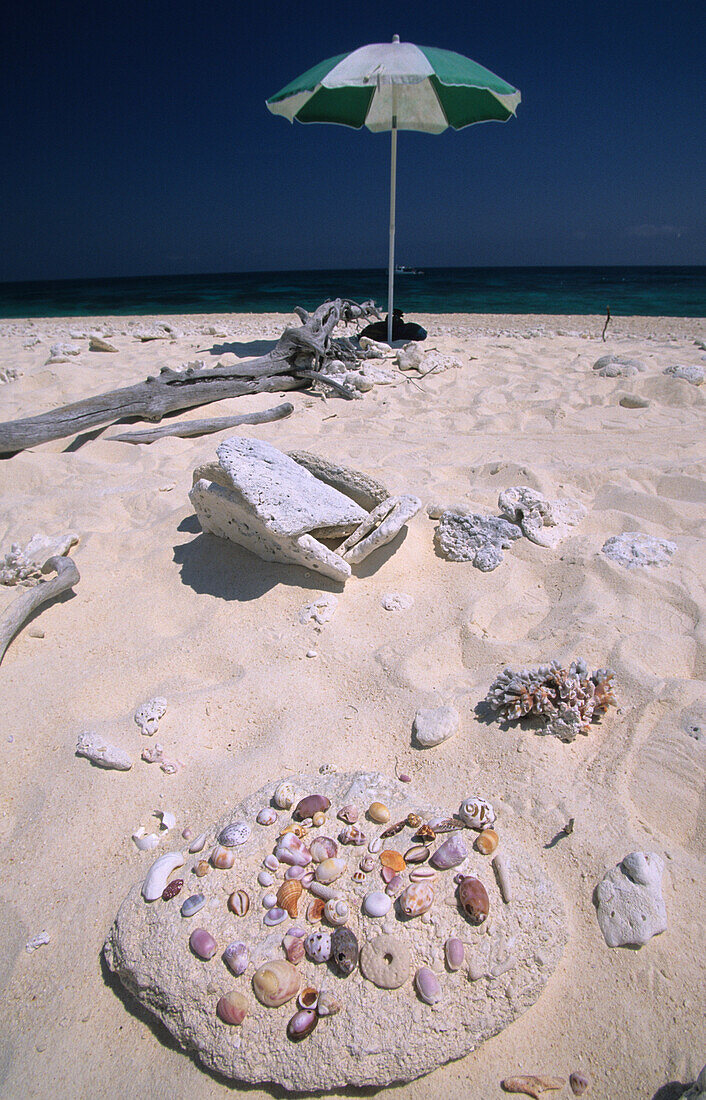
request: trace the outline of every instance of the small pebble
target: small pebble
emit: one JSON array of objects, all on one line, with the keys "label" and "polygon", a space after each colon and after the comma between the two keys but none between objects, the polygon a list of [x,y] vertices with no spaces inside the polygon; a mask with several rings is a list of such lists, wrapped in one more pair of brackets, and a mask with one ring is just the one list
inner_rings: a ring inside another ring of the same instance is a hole
[{"label": "small pebble", "polygon": [[306,657],[309,658],[314,658],[318,656],[317,651],[313,650],[308,650],[306,653]]},{"label": "small pebble", "polygon": [[407,783],[411,782],[411,776],[408,775],[404,773],[401,773],[398,778],[400,782]]}]

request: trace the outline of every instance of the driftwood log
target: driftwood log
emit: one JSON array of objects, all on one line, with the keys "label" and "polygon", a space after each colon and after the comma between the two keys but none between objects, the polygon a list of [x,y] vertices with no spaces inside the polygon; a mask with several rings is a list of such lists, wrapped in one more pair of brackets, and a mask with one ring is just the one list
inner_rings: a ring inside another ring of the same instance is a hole
[{"label": "driftwood log", "polygon": [[[164,367],[158,376],[132,386],[112,391],[32,417],[0,424],[0,454],[10,454],[41,443],[86,431],[98,426],[127,418],[159,421],[167,413],[249,393],[283,391],[304,388],[326,370],[327,363],[337,360],[354,363],[366,356],[345,337],[333,338],[336,325],[380,315],[372,301],[361,304],[341,299],[322,303],[312,314],[298,307],[294,311],[302,322],[301,327],[288,326],[273,349],[266,355],[231,366],[200,370],[192,367],[179,371]],[[357,396],[357,392],[344,386],[348,397]]]},{"label": "driftwood log", "polygon": [[71,558],[64,556],[54,556],[49,558],[43,568],[42,572],[56,571],[56,575],[49,580],[42,582],[16,599],[0,620],[0,664],[12,639],[31,616],[38,607],[74,587],[80,579],[79,571]]},{"label": "driftwood log", "polygon": [[295,407],[289,402],[285,402],[270,409],[254,413],[179,422],[154,428],[121,433],[105,437],[111,441],[148,444],[165,437],[176,437],[187,438],[209,434],[244,424],[257,424],[275,421],[290,416]]}]

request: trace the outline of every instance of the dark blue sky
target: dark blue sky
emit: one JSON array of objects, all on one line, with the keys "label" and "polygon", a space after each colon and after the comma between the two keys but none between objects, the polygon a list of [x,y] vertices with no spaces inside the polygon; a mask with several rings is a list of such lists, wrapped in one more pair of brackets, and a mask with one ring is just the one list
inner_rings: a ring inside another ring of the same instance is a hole
[{"label": "dark blue sky", "polygon": [[524,96],[516,119],[435,135],[399,134],[397,259],[410,265],[701,264],[706,262],[703,0],[658,4],[649,0],[501,0],[494,4],[460,0],[360,0],[356,3],[230,0],[66,0],[62,3],[19,0],[6,13],[0,46],[1,122],[0,212],[0,280],[386,265],[390,136],[332,126],[291,124],[268,113],[263,100],[320,60],[399,33],[402,39],[465,53],[519,88]]}]

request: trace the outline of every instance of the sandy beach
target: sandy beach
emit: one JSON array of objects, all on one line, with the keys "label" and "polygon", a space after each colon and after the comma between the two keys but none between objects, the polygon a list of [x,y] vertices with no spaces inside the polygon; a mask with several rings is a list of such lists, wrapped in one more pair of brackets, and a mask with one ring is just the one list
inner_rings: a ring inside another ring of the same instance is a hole
[{"label": "sandy beach", "polygon": [[[503,1097],[500,1081],[514,1074],[587,1075],[591,1100],[674,1100],[706,1063],[706,975],[704,971],[706,698],[704,689],[706,388],[662,372],[671,365],[706,367],[706,319],[613,317],[603,340],[604,317],[451,315],[415,316],[430,332],[423,350],[436,349],[459,364],[427,375],[406,371],[353,401],[306,391],[250,395],[187,411],[179,419],[256,412],[290,399],[295,411],[285,420],[194,438],[164,438],[150,445],[109,441],[110,426],[0,458],[0,558],[36,533],[75,532],[81,541],[70,551],[82,577],[73,594],[47,605],[11,642],[0,668],[0,832],[2,867],[0,1095],[5,1098],[206,1098],[286,1096],[281,1089],[233,1084],[203,1069],[121,986],[102,961],[102,945],[125,895],[160,852],[138,851],[130,836],[139,827],[159,832],[156,810],[175,814],[175,831],[159,842],[163,852],[186,826],[200,833],[269,779],[333,768],[409,775],[421,799],[455,807],[473,793],[494,803],[500,837],[511,835],[539,862],[566,907],[568,941],[561,960],[534,1007],[466,1057],[409,1083],[364,1092],[407,1100]],[[424,505],[394,542],[356,567],[344,587],[296,567],[264,562],[237,546],[202,533],[188,496],[194,468],[215,459],[216,446],[233,433],[263,440],[284,451],[305,450],[373,476],[394,493],[415,493]],[[199,360],[214,366],[224,354],[245,359],[269,350],[293,315],[231,314],[219,316],[58,318],[0,322],[0,420],[28,417]],[[476,708],[503,667],[535,667],[554,659],[614,669],[617,704],[571,744],[540,734],[532,725],[483,720]],[[492,573],[439,556],[427,505],[456,506],[496,516],[499,492],[517,484],[583,504],[587,515],[555,550],[518,539]],[[667,929],[640,948],[608,948],[597,922],[593,891],[605,874],[632,851],[656,852],[663,860]],[[625,569],[600,552],[607,538],[637,531],[677,544],[668,566]],[[168,700],[157,738],[178,768],[170,775],[139,758],[146,743],[132,717],[137,705],[157,695]],[[461,728],[448,741],[424,751],[411,738],[416,710],[444,703],[458,708]],[[126,751],[135,763],[127,772],[100,770],[74,754],[78,736],[90,729]],[[645,369],[630,377],[599,377],[592,364],[609,353],[639,361]],[[323,592],[339,598],[330,622],[302,624],[299,611]],[[411,595],[412,607],[390,613],[381,603],[389,591]],[[52,343],[81,347],[66,363],[47,364]],[[113,343],[118,354],[87,350],[93,331]],[[23,589],[0,586],[0,616]],[[167,338],[142,342],[136,334],[168,324]],[[29,953],[26,943],[44,931],[50,942]],[[573,833],[548,846],[571,817]]]}]

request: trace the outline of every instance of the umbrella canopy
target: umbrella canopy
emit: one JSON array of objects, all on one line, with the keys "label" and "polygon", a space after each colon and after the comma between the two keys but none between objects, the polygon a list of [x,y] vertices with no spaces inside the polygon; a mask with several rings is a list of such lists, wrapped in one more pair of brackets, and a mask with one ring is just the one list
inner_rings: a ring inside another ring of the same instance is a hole
[{"label": "umbrella canopy", "polygon": [[514,115],[521,98],[519,91],[479,64],[455,52],[401,42],[396,35],[392,42],[371,44],[322,62],[293,81],[269,99],[266,105],[272,113],[304,123],[323,122],[358,128],[366,127],[373,132],[391,131],[390,245],[388,279],[388,338],[391,342],[393,304],[396,167],[396,132],[400,129],[439,134],[449,127],[458,130],[475,123],[494,120],[506,121]]}]

